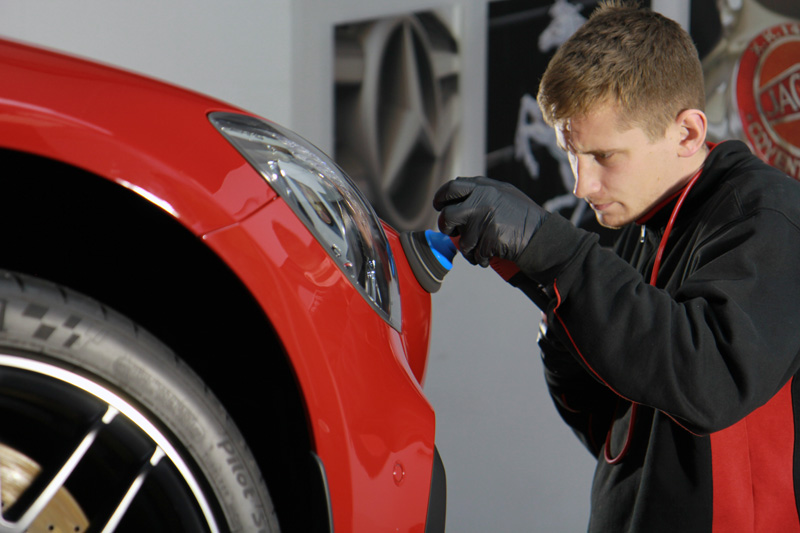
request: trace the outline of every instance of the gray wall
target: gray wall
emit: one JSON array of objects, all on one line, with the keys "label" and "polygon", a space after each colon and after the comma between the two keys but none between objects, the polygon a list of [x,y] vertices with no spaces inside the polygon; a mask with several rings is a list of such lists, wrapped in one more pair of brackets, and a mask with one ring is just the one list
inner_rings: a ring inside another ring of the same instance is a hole
[{"label": "gray wall", "polygon": [[572,532],[585,531],[588,518],[590,485],[595,460],[558,417],[546,390],[536,341],[540,312],[524,295],[504,282],[493,270],[472,266],[462,258],[456,258],[453,268],[434,297],[433,337],[425,390],[437,413],[437,441],[447,471],[448,489],[448,532]]}]

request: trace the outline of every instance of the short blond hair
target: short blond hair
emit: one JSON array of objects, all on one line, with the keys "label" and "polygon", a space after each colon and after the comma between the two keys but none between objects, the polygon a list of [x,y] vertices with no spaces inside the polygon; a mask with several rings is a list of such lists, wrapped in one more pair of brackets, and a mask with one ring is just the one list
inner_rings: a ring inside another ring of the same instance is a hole
[{"label": "short blond hair", "polygon": [[587,22],[560,47],[550,62],[542,78],[537,99],[546,122],[552,127],[565,120],[582,116],[606,104],[617,105],[623,128],[638,126],[653,140],[663,137],[667,127],[684,109],[705,109],[705,93],[702,68],[695,45],[688,34],[676,22],[650,10],[621,0],[612,0],[600,3]]}]

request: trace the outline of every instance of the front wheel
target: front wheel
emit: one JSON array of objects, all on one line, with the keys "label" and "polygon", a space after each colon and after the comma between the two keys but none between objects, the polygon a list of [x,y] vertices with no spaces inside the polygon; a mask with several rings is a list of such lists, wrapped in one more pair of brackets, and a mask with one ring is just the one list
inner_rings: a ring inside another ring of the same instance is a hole
[{"label": "front wheel", "polygon": [[2,497],[0,533],[148,531],[153,532],[277,532],[278,527],[271,500],[252,455],[222,406],[192,371],[166,347],[128,320],[90,299],[63,288],[32,277],[0,271],[0,493]]}]

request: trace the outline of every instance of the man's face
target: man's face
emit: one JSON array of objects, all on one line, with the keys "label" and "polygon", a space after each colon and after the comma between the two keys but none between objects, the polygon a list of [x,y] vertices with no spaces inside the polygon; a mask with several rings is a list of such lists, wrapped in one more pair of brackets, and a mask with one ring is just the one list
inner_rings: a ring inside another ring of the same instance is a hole
[{"label": "man's face", "polygon": [[664,137],[652,142],[640,127],[634,127],[623,131],[619,125],[618,114],[614,106],[606,105],[583,117],[569,119],[556,126],[556,132],[559,145],[567,152],[575,179],[574,195],[588,202],[594,211],[598,222],[605,227],[618,228],[639,218],[675,190],[678,156],[675,150],[675,128],[671,126]]}]

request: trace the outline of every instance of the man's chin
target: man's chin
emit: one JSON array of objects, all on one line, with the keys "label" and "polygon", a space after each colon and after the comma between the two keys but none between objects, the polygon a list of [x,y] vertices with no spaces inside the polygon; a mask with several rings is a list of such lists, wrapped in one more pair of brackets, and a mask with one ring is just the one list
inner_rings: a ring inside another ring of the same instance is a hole
[{"label": "man's chin", "polygon": [[601,213],[595,213],[597,222],[604,228],[616,230],[620,229],[627,224],[629,221],[622,220],[618,218],[605,216]]}]

